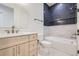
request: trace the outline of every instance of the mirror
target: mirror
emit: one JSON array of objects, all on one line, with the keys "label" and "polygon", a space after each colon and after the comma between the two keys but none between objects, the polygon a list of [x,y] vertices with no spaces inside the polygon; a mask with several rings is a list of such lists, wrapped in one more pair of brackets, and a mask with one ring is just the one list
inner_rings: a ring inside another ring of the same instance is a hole
[{"label": "mirror", "polygon": [[12,27],[10,26],[14,25],[14,9],[2,4],[0,4],[0,27]]}]

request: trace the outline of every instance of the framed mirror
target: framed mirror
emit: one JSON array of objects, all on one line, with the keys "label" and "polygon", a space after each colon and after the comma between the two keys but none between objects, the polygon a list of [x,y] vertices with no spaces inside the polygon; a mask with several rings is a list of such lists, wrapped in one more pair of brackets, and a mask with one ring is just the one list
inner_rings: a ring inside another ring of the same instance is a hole
[{"label": "framed mirror", "polygon": [[12,27],[10,26],[14,25],[14,9],[3,4],[0,4],[0,27]]}]

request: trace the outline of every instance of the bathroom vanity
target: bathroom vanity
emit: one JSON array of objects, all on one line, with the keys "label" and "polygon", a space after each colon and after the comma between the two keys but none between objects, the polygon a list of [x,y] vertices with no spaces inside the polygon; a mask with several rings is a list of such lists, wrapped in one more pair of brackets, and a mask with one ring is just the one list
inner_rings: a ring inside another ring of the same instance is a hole
[{"label": "bathroom vanity", "polygon": [[38,51],[37,40],[37,33],[24,33],[26,34],[22,33],[18,33],[14,34],[9,34],[0,36],[0,56],[37,56],[38,55]]}]

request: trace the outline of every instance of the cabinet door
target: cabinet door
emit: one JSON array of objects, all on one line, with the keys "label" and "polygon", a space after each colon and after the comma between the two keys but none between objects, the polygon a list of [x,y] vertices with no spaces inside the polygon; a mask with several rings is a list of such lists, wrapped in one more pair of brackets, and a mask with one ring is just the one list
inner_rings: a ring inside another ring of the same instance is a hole
[{"label": "cabinet door", "polygon": [[18,56],[28,56],[29,55],[28,52],[28,43],[24,43],[22,44],[17,46],[17,52]]},{"label": "cabinet door", "polygon": [[28,42],[28,36],[24,35],[26,36],[17,36],[16,38],[18,42]]},{"label": "cabinet door", "polygon": [[0,56],[16,56],[16,46],[12,47],[3,49],[0,50]]},{"label": "cabinet door", "polygon": [[29,50],[30,56],[36,56],[38,53],[38,49],[37,40],[33,40],[35,41],[31,41],[29,47],[30,45],[30,50],[29,48],[30,52]]}]

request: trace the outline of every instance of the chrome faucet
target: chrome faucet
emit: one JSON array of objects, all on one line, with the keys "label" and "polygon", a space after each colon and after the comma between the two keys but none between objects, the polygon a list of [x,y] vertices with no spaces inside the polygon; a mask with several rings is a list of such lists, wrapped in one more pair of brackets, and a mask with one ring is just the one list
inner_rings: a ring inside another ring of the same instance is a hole
[{"label": "chrome faucet", "polygon": [[10,33],[14,34],[12,33],[18,33],[19,30],[16,30],[15,32],[15,26],[12,26],[11,28],[11,32],[10,30],[5,30],[8,34]]},{"label": "chrome faucet", "polygon": [[16,30],[15,32],[15,26],[12,26],[12,33],[16,33],[14,32],[18,33],[19,30]]},{"label": "chrome faucet", "polygon": [[14,31],[15,27],[16,26],[12,26],[12,31],[10,32],[14,33],[15,29]]}]

